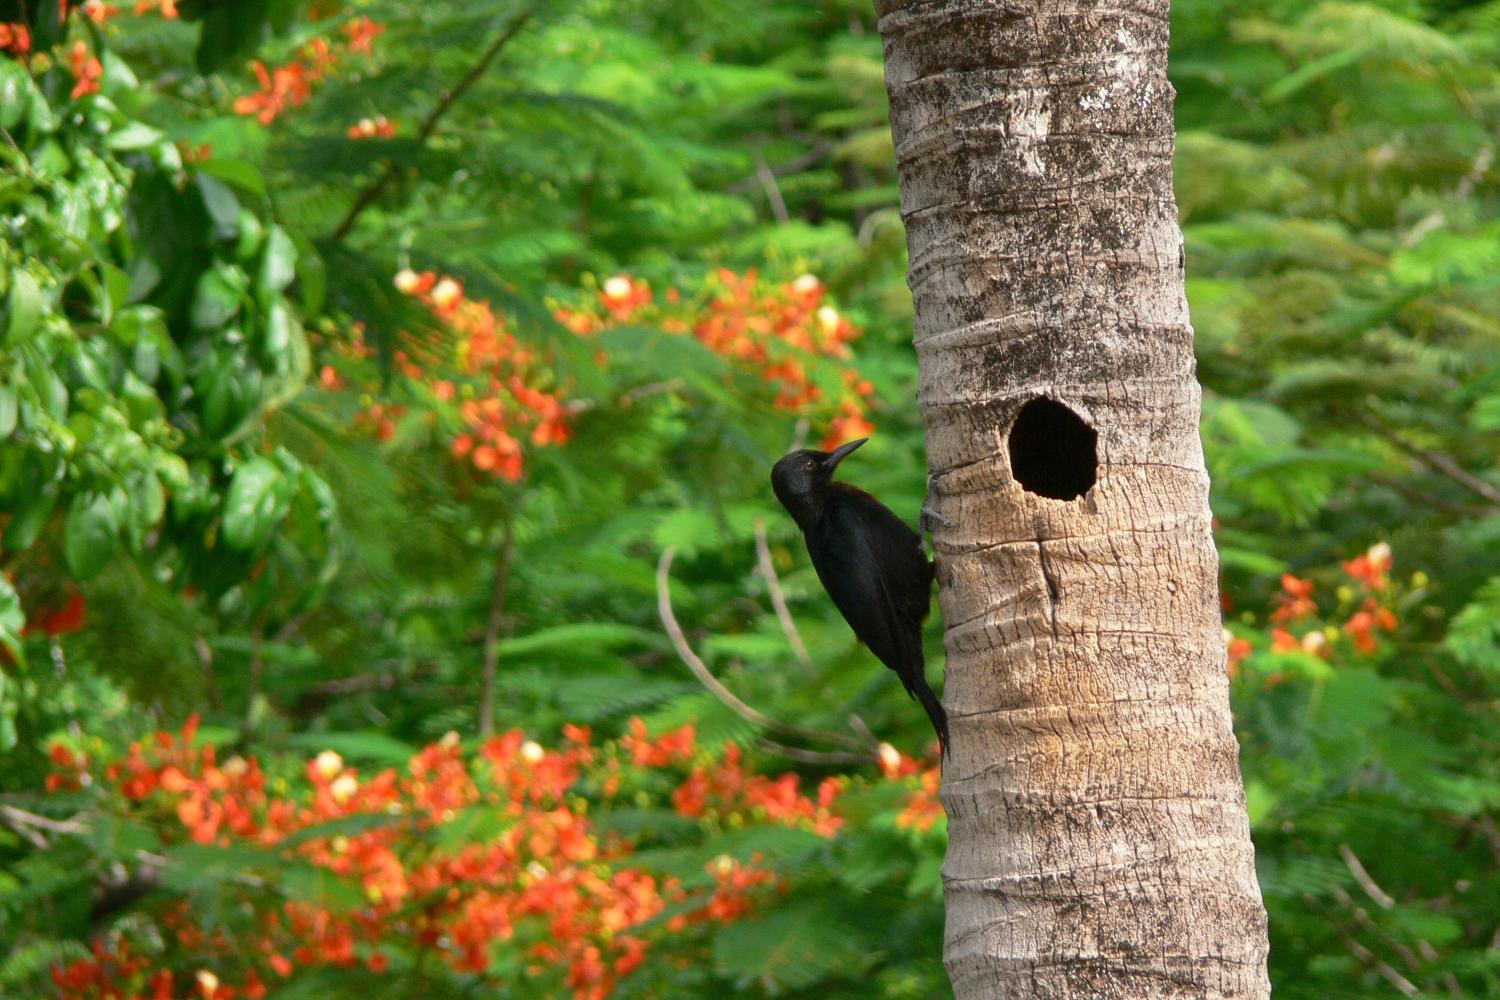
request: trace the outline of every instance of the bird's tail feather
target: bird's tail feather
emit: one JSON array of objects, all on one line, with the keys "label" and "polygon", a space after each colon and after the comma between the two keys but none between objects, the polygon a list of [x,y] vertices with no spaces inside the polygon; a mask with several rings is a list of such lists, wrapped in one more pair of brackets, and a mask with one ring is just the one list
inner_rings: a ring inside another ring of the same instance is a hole
[{"label": "bird's tail feather", "polygon": [[909,690],[922,705],[930,719],[939,740],[941,755],[946,758],[948,748],[948,722],[946,713],[939,699],[924,678],[918,677]]}]

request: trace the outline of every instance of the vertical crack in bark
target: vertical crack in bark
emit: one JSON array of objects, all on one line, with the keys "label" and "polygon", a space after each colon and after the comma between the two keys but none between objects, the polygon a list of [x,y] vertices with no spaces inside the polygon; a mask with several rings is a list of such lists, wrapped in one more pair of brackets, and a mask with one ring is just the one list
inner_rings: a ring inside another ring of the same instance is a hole
[{"label": "vertical crack in bark", "polygon": [[1049,565],[1043,538],[1037,538],[1038,563],[1044,584],[1044,590],[1048,599],[1048,611],[1052,637],[1055,644],[1059,639],[1059,633],[1057,619],[1057,606],[1060,596],[1060,586]]}]

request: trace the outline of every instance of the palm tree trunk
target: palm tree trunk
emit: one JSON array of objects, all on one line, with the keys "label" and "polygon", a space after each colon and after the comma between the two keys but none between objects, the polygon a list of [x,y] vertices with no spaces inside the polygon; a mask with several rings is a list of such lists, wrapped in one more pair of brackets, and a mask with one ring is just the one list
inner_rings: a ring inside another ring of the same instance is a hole
[{"label": "palm tree trunk", "polygon": [[933,508],[953,524],[936,532],[952,743],[942,794],[949,818],[945,960],[957,997],[1266,998],[1266,918],[1257,883],[1229,703],[1206,475],[1198,434],[1199,404],[1171,168],[1173,92],[1166,76],[1169,0],[877,0],[908,243]]}]

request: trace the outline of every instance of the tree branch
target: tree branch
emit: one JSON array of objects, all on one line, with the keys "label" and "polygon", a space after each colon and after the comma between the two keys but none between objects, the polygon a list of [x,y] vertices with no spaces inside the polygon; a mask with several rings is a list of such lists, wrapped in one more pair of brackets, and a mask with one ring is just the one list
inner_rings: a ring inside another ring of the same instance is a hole
[{"label": "tree branch", "polygon": [[1338,846],[1338,852],[1356,881],[1369,897],[1383,909],[1390,910],[1395,904],[1395,900],[1382,890],[1369,874],[1359,859],[1347,844],[1341,842]]},{"label": "tree branch", "polygon": [[[669,547],[662,552],[657,572],[658,609],[663,625],[679,656],[694,675],[715,698],[742,718],[760,727],[805,739],[833,742],[861,751],[866,750],[859,741],[842,734],[812,730],[779,721],[768,716],[741,700],[717,679],[693,650],[676,618],[671,604],[669,570],[676,551],[674,547]],[[866,751],[859,759],[865,761],[874,760],[874,756]]]},{"label": "tree branch", "polygon": [[766,582],[770,598],[783,631],[797,659],[804,665],[810,665],[811,659],[789,610],[771,558],[764,522],[757,518],[754,525],[758,572]]},{"label": "tree branch", "polygon": [[1486,482],[1465,469],[1449,455],[1420,447],[1407,441],[1396,432],[1371,415],[1365,415],[1362,420],[1365,425],[1394,446],[1440,474],[1494,505],[1500,508],[1500,488]]},{"label": "tree branch", "polygon": [[6,804],[0,804],[0,822],[38,849],[44,850],[50,848],[50,842],[42,831],[58,834],[86,833],[87,826],[76,817],[65,820],[57,820]]},{"label": "tree branch", "polygon": [[[504,49],[521,31],[541,6],[541,0],[537,0],[514,18],[494,40],[476,63],[461,80],[446,92],[420,126],[416,139],[418,145],[424,144],[432,135],[441,119],[460,97],[474,85]],[[387,161],[378,177],[360,192],[351,208],[329,238],[334,242],[343,241],[361,214],[381,196],[394,178],[396,167],[393,162]]]},{"label": "tree branch", "polygon": [[757,177],[763,189],[773,216],[778,223],[784,224],[790,221],[788,208],[777,183],[775,174],[771,170],[762,156],[757,153],[756,158]]},{"label": "tree branch", "polygon": [[[832,150],[832,145],[828,143],[820,143],[799,156],[774,166],[766,166],[765,171],[775,178],[799,172],[817,163],[828,155]],[[762,158],[758,158],[756,173],[728,185],[725,189],[726,193],[739,194],[747,193],[759,184],[764,184],[760,166],[765,162]]]}]

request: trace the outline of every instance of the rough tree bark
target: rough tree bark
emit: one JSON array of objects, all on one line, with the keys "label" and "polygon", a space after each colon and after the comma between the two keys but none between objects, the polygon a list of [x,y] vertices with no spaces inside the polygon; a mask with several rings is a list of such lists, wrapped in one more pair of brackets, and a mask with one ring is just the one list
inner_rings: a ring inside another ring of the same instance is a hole
[{"label": "rough tree bark", "polygon": [[945,960],[957,997],[1267,997],[1266,932],[1231,721],[1205,469],[1198,434],[1200,400],[1184,286],[1183,250],[1172,187],[1173,93],[1166,77],[1169,0],[877,0],[906,228],[934,509],[952,522],[935,536],[947,654],[945,700],[953,731],[942,796],[949,818]]}]

